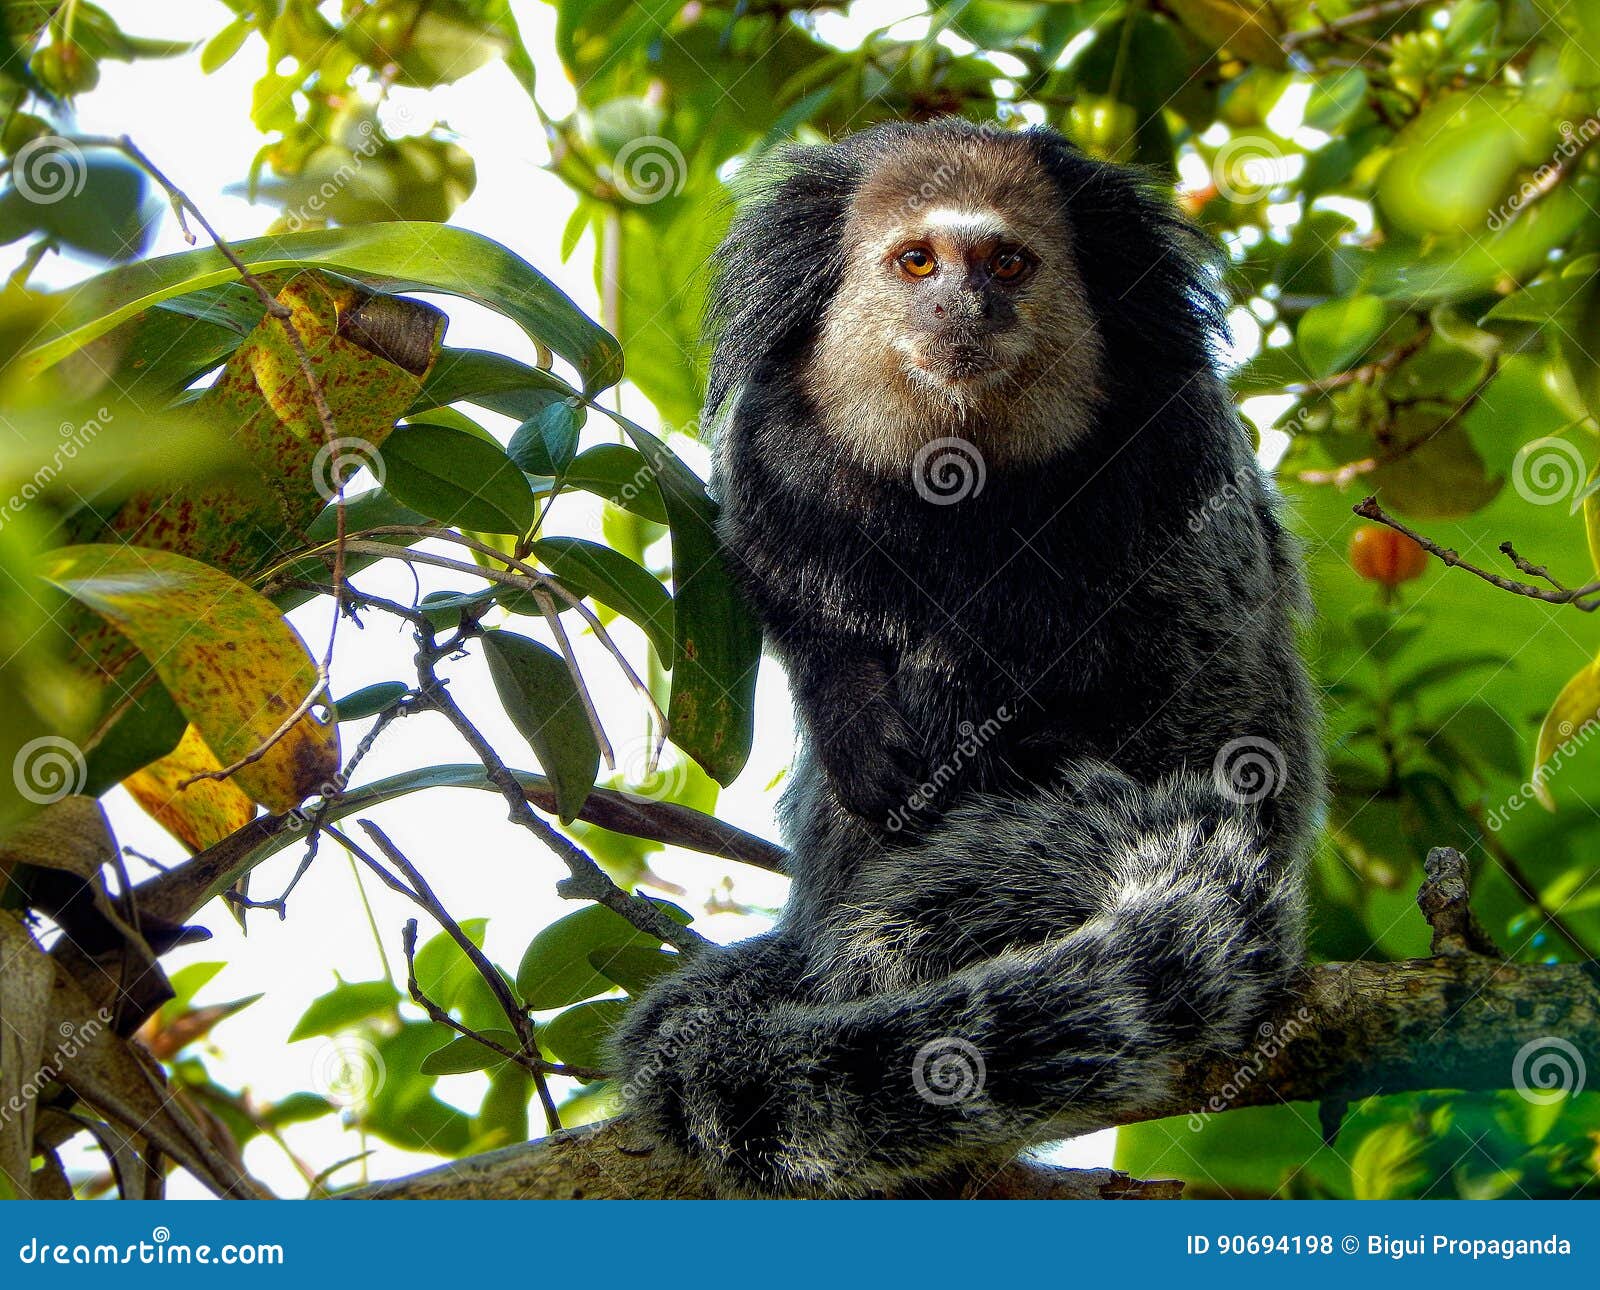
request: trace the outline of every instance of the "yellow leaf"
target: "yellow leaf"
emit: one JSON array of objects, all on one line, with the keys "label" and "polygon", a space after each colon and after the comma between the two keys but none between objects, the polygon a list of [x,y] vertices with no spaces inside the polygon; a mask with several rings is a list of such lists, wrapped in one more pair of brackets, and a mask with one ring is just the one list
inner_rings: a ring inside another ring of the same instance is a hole
[{"label": "yellow leaf", "polygon": [[141,808],[194,852],[202,851],[254,819],[256,808],[250,797],[231,780],[193,779],[196,775],[223,768],[195,726],[191,723],[175,751],[129,777],[123,784]]},{"label": "yellow leaf", "polygon": [[[259,751],[318,684],[317,667],[299,636],[268,600],[223,572],[170,552],[127,546],[92,544],[63,548],[45,555],[43,577],[108,621],[147,658],[176,703],[224,765],[232,765]],[[270,810],[284,812],[314,793],[327,792],[340,766],[338,728],[307,713],[253,763],[241,767],[233,778],[239,787]]]},{"label": "yellow leaf", "polygon": [[1600,659],[1587,665],[1571,678],[1555,700],[1543,721],[1538,736],[1532,779],[1534,789],[1540,803],[1553,812],[1555,804],[1546,783],[1547,778],[1600,727]]}]

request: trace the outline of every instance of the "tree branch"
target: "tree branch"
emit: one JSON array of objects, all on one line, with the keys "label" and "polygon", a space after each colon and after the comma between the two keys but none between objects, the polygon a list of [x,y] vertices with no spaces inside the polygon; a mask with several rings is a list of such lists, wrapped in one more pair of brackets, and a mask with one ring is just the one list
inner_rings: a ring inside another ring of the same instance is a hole
[{"label": "tree branch", "polygon": [[[1585,1054],[1600,1051],[1600,967],[1595,964],[1519,965],[1477,951],[1492,948],[1468,910],[1465,862],[1458,851],[1441,848],[1430,854],[1419,903],[1434,930],[1435,958],[1398,962],[1343,962],[1310,967],[1294,996],[1261,1029],[1253,1052],[1199,1063],[1176,1074],[1169,1096],[1109,1121],[1102,1127],[1180,1116],[1199,1121],[1233,1108],[1305,1101],[1340,1104],[1375,1095],[1440,1089],[1478,1091],[1533,1087],[1548,1096],[1537,1079],[1539,1055],[1569,1044]],[[655,1150],[625,1118],[453,1163],[351,1193],[361,1198],[567,1197],[601,1198],[704,1197],[716,1194],[704,1174]],[[948,1196],[1132,1197],[1175,1195],[1175,1183],[1133,1180],[1103,1171],[1073,1171],[1017,1162],[1000,1170],[976,1169],[935,1188],[905,1194]]]}]

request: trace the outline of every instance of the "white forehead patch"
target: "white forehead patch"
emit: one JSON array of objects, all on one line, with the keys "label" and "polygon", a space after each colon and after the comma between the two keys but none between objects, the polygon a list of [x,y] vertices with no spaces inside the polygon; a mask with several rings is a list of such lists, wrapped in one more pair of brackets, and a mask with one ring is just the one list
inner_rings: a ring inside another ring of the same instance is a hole
[{"label": "white forehead patch", "polygon": [[999,213],[991,209],[974,208],[933,207],[921,215],[924,226],[961,234],[973,239],[1004,236],[1009,230],[1009,224]]}]

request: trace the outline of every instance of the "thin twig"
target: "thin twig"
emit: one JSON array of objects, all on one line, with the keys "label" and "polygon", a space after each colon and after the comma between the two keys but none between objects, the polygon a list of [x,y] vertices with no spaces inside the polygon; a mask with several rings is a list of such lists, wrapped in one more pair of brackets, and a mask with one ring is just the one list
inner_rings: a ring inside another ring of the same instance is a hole
[{"label": "thin twig", "polygon": [[1440,0],[1380,0],[1380,2],[1369,5],[1338,18],[1325,20],[1320,26],[1286,33],[1279,39],[1282,46],[1287,52],[1308,41],[1335,37],[1351,29],[1382,18],[1402,15],[1415,9],[1438,3]]},{"label": "thin twig", "polygon": [[[422,874],[399,850],[374,822],[363,818],[358,823],[391,864],[401,872],[410,885],[409,893],[348,836],[340,834],[337,839],[393,889],[404,892],[433,918],[462,951],[491,991],[517,1036],[521,1052],[533,1063],[544,1064],[543,1055],[538,1046],[535,1025],[499,970],[482,952],[444,907]],[[559,1116],[546,1082],[544,1070],[513,1057],[529,1069],[552,1132],[560,1128]],[[411,959],[411,949],[408,945],[407,958]]]},{"label": "thin twig", "polygon": [[1546,588],[1510,579],[1481,568],[1461,558],[1455,550],[1439,545],[1383,511],[1374,496],[1369,496],[1351,509],[1355,514],[1393,529],[1409,538],[1450,567],[1457,567],[1504,591],[1517,595],[1556,605],[1570,604],[1584,612],[1591,612],[1600,607],[1600,581],[1590,582],[1575,588]]},{"label": "thin twig", "polygon": [[[81,147],[102,147],[122,152],[152,178],[166,193],[186,239],[193,245],[196,240],[185,218],[191,214],[220,254],[234,267],[242,282],[259,297],[267,314],[281,324],[307,385],[329,452],[338,438],[336,422],[305,340],[293,321],[292,311],[253,273],[197,205],[128,136],[75,138],[72,142]],[[317,666],[317,680],[311,691],[270,736],[231,765],[191,776],[179,785],[180,789],[201,780],[230,778],[240,770],[259,761],[296,726],[328,691],[338,623],[337,613],[331,622],[327,646]],[[342,587],[345,579],[346,508],[342,483],[336,496],[336,526],[331,565],[333,586]]]},{"label": "thin twig", "polygon": [[430,626],[419,627],[416,659],[420,695],[450,721],[484,767],[487,776],[506,800],[511,821],[530,831],[566,865],[570,876],[557,884],[557,892],[565,898],[591,900],[613,910],[635,926],[690,956],[707,944],[701,935],[669,918],[659,907],[620,888],[599,866],[592,857],[539,816],[530,805],[521,784],[452,697],[436,672],[436,662],[449,651],[434,642]]}]

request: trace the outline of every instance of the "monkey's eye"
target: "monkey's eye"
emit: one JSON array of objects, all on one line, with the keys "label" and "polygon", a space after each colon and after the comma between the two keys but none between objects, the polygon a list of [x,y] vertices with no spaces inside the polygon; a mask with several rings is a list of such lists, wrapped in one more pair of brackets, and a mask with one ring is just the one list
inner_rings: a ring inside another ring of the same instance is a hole
[{"label": "monkey's eye", "polygon": [[1012,281],[1021,277],[1030,266],[1028,254],[1017,247],[998,251],[990,260],[990,270],[995,278],[1005,281]]},{"label": "monkey's eye", "polygon": [[923,278],[934,272],[937,262],[932,252],[926,247],[916,246],[906,250],[897,257],[897,262],[903,271],[914,278]]}]

